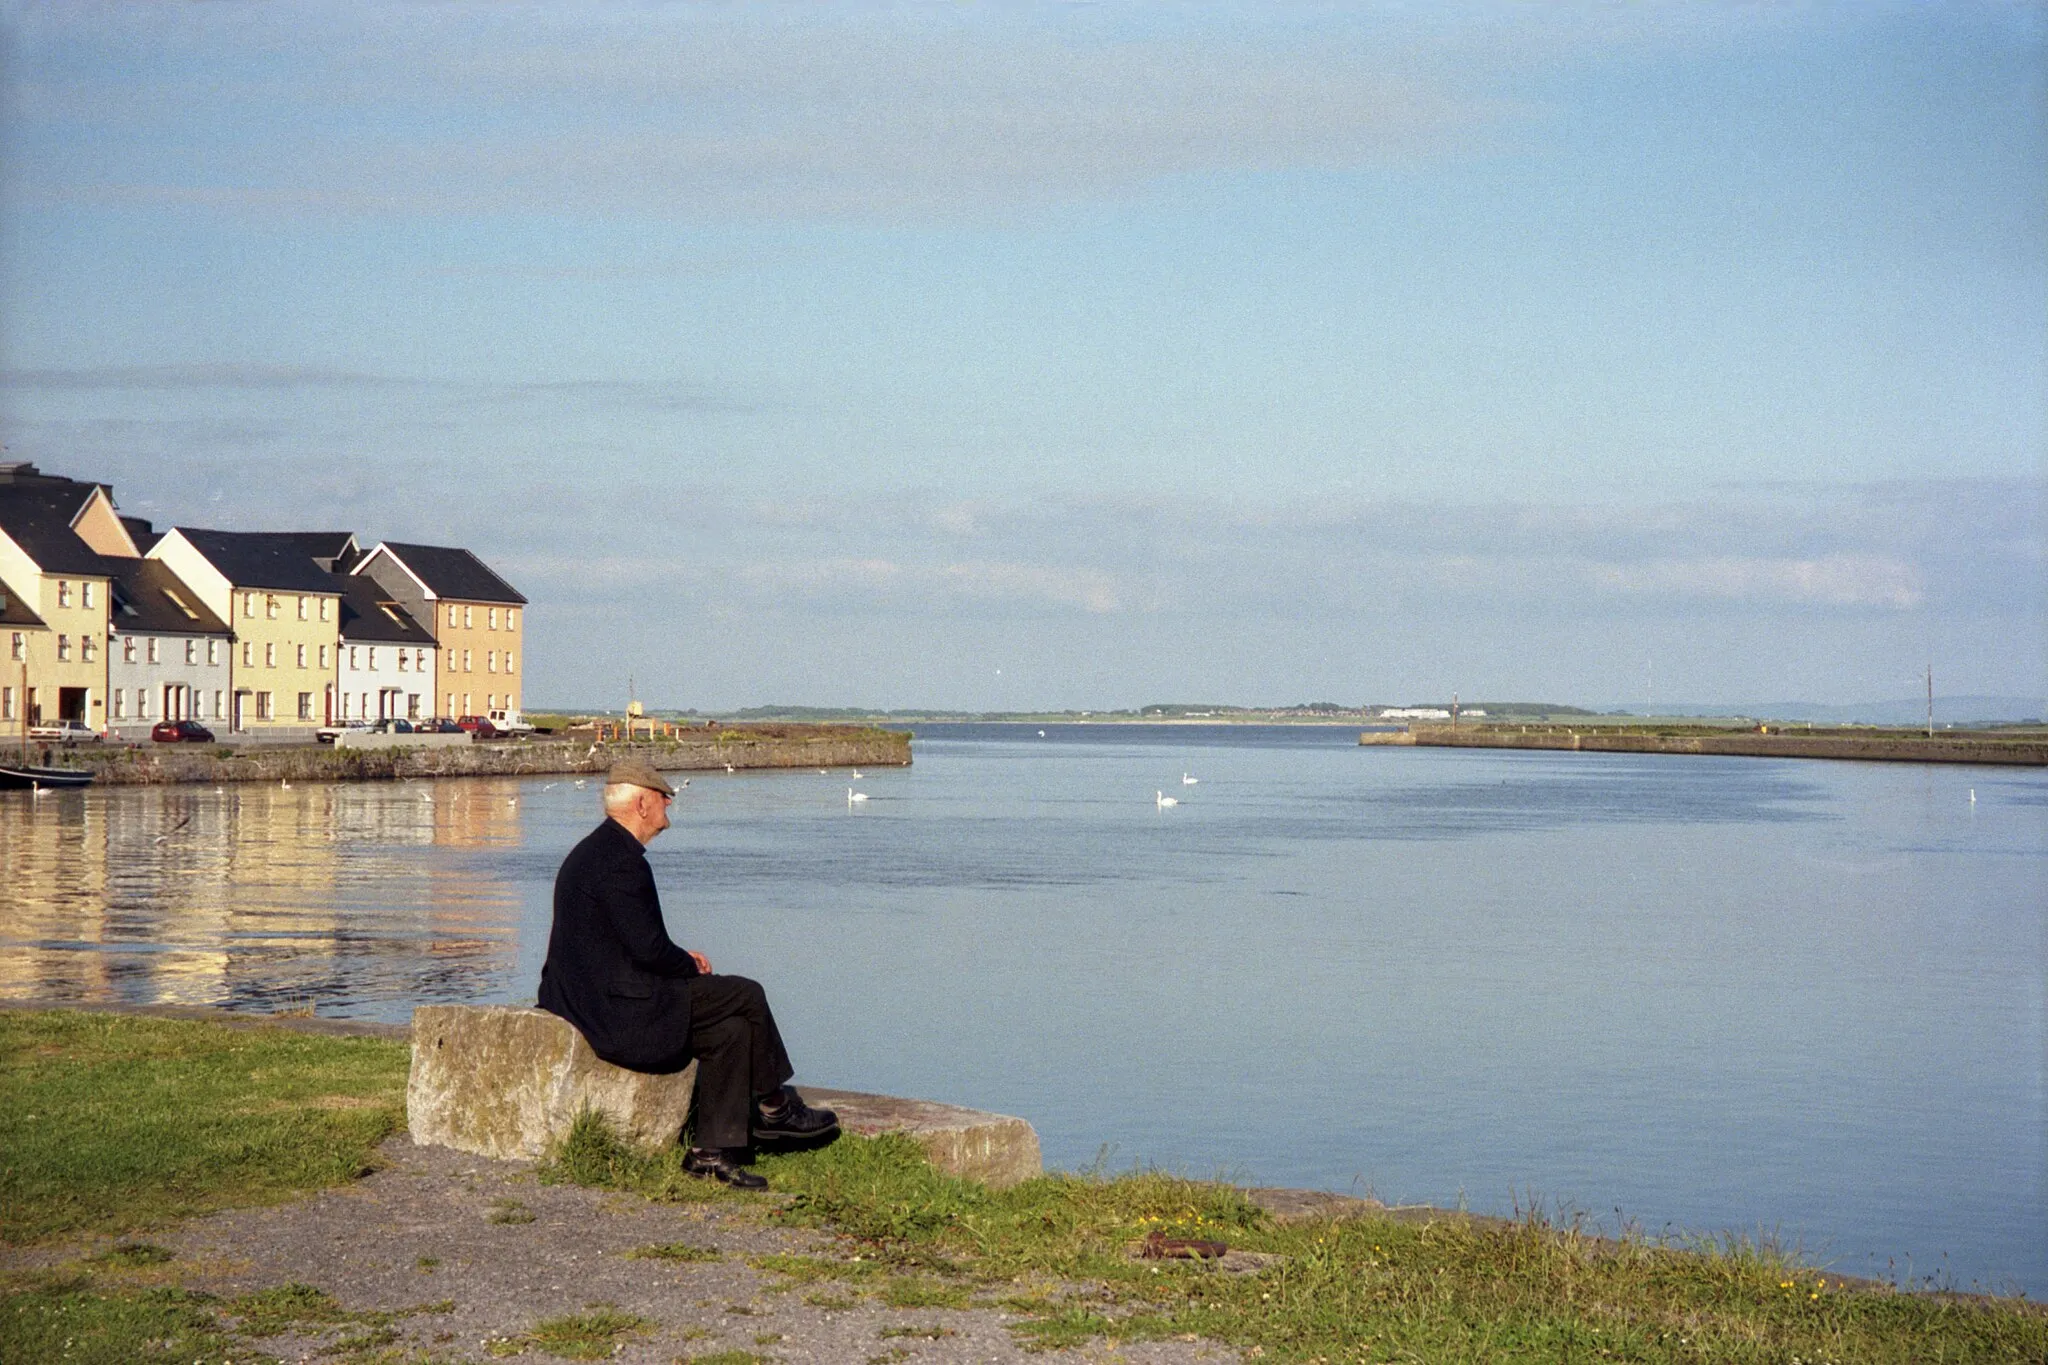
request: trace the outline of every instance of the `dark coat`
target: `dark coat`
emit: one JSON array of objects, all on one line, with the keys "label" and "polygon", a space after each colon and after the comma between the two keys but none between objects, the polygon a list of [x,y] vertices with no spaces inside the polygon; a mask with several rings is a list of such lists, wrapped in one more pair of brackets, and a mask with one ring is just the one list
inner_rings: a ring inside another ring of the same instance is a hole
[{"label": "dark coat", "polygon": [[644,846],[620,824],[609,818],[571,851],[560,868],[554,887],[553,921],[537,1004],[574,1024],[598,1056],[618,1066],[647,1073],[679,1072],[690,1060],[690,1008],[688,979],[699,974],[695,961],[668,937]]}]

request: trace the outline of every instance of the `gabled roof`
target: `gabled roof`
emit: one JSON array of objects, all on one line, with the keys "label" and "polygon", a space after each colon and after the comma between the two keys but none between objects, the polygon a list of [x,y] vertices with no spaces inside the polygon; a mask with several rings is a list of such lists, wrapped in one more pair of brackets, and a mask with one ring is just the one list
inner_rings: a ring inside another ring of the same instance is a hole
[{"label": "gabled roof", "polygon": [[468,549],[430,546],[385,541],[376,549],[389,553],[436,598],[483,602],[524,604],[528,601]]},{"label": "gabled roof", "polygon": [[341,587],[308,551],[338,546],[345,533],[239,532],[180,527],[175,529],[235,588],[337,594]]},{"label": "gabled roof", "polygon": [[110,577],[124,560],[111,560],[96,553],[75,532],[71,525],[98,485],[46,478],[28,484],[0,482],[0,527],[46,573]]},{"label": "gabled roof", "polygon": [[0,581],[0,626],[44,628],[46,623],[34,612],[26,601],[3,581]]},{"label": "gabled roof", "polygon": [[134,634],[229,634],[229,627],[204,605],[197,593],[179,579],[168,565],[156,559],[119,560],[120,569],[110,589],[113,600],[109,623],[110,632]]},{"label": "gabled roof", "polygon": [[335,575],[334,581],[342,590],[340,637],[344,643],[387,643],[435,648],[435,638],[399,604],[391,600],[377,583],[368,577]]}]

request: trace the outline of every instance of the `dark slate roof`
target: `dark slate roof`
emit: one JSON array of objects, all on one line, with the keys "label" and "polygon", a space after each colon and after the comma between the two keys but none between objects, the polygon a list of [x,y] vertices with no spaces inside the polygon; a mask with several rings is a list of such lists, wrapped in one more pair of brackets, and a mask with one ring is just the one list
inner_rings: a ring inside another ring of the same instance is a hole
[{"label": "dark slate roof", "polygon": [[468,601],[525,604],[527,600],[467,549],[384,542],[381,547],[394,556],[420,580],[436,598]]},{"label": "dark slate roof", "polygon": [[286,532],[256,533],[319,563],[323,569],[335,572],[346,572],[360,557],[353,532]]},{"label": "dark slate roof", "polygon": [[72,523],[97,485],[65,480],[22,484],[0,483],[0,526],[46,573],[109,576],[126,560],[109,559],[92,550],[72,529]]},{"label": "dark slate roof", "polygon": [[379,585],[367,577],[335,575],[334,581],[342,591],[340,638],[347,643],[387,643],[435,648],[435,639],[401,605],[390,600]]},{"label": "dark slate roof", "polygon": [[4,581],[0,581],[0,626],[23,627],[44,627],[45,623],[18,594],[11,589]]},{"label": "dark slate roof", "polygon": [[308,551],[337,545],[346,533],[236,532],[180,527],[179,532],[237,589],[245,588],[294,592],[337,593],[341,588]]},{"label": "dark slate roof", "polygon": [[179,579],[168,565],[154,559],[109,561],[120,566],[112,587],[113,605],[109,628],[114,633],[200,635],[229,633],[229,628],[201,602],[197,593]]},{"label": "dark slate roof", "polygon": [[156,542],[162,538],[162,533],[155,531],[150,520],[143,518],[123,515],[119,518],[135,543],[139,554],[146,555]]}]

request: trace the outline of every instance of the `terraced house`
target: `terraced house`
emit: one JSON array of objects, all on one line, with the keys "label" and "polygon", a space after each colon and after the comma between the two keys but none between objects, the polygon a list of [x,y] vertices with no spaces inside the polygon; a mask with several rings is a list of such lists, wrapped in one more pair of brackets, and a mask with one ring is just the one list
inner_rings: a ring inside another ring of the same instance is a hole
[{"label": "terraced house", "polygon": [[7,584],[6,657],[0,661],[9,675],[0,681],[0,717],[12,728],[60,720],[81,722],[96,731],[105,728],[107,708],[106,636],[112,568],[92,542],[128,544],[125,530],[106,487],[41,474],[32,463],[12,462],[0,466],[0,583]]},{"label": "terraced house", "polygon": [[369,551],[354,568],[353,575],[371,579],[414,620],[428,625],[438,648],[439,715],[455,718],[521,709],[524,609],[528,601],[468,549],[386,541]]},{"label": "terraced house", "polygon": [[340,585],[329,566],[352,558],[355,543],[350,533],[233,532],[181,527],[166,532],[147,556],[165,562],[234,633],[228,725],[235,731],[270,732],[282,739],[288,731],[303,731],[306,737],[336,716],[336,652],[340,642]]},{"label": "terraced house", "polygon": [[421,719],[435,714],[435,676],[439,650],[433,636],[371,578],[346,573],[335,577],[343,592],[338,676],[340,720]]}]

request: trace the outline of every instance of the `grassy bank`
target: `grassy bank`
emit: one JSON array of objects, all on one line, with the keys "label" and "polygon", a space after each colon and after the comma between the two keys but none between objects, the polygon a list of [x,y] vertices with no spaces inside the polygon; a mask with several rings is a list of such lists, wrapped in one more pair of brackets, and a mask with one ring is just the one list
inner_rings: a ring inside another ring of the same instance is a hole
[{"label": "grassy bank", "polygon": [[[2048,1317],[2025,1303],[1951,1299],[1854,1287],[1754,1248],[1600,1240],[1535,1219],[1503,1226],[1446,1218],[1419,1224],[1377,1216],[1281,1223],[1229,1187],[1149,1173],[1045,1177],[999,1193],[934,1172],[907,1138],[846,1139],[820,1152],[762,1159],[774,1193],[747,1197],[681,1174],[673,1153],[654,1159],[618,1145],[598,1124],[584,1123],[544,1176],[668,1201],[716,1202],[743,1216],[831,1229],[845,1239],[830,1254],[755,1257],[780,1290],[826,1306],[868,1300],[906,1309],[999,1305],[1019,1315],[1019,1335],[1043,1346],[1192,1336],[1229,1344],[1263,1361],[2041,1361],[2048,1358]],[[0,1015],[0,1235],[16,1244],[86,1233],[140,1235],[170,1219],[346,1181],[373,1162],[375,1143],[398,1124],[406,1059],[404,1045],[175,1021],[53,1012]],[[317,1288],[291,1287],[227,1302],[184,1292],[164,1265],[155,1284],[135,1270],[160,1258],[133,1240],[57,1272],[14,1276],[0,1286],[0,1360],[44,1360],[61,1339],[71,1361],[252,1361],[247,1339],[277,1320],[341,1321]],[[1220,1240],[1232,1249],[1228,1266],[1134,1259],[1131,1250],[1152,1232]]]}]

